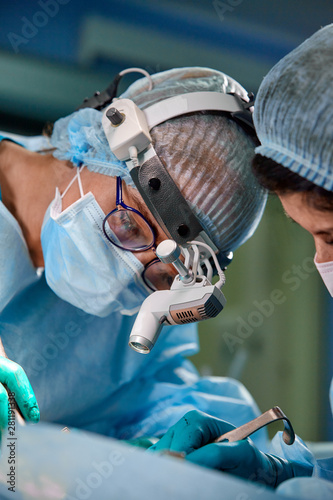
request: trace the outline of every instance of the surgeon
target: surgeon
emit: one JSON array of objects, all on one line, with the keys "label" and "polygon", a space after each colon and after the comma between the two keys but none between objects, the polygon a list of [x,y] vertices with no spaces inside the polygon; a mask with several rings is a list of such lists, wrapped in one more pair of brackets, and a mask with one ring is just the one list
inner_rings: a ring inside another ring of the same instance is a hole
[{"label": "surgeon", "polygon": [[[5,357],[0,358],[0,427],[6,428],[8,398],[5,386],[13,392],[26,421],[36,422],[40,419],[127,440],[163,434],[189,410],[198,409],[239,425],[258,415],[258,408],[244,387],[233,379],[201,378],[186,357],[198,352],[197,327],[192,324],[164,328],[156,345],[148,356],[142,355],[128,348],[128,339],[139,308],[152,289],[169,289],[176,273],[173,266],[157,262],[155,247],[168,236],[149,210],[132,180],[127,165],[111,152],[102,124],[103,110],[85,107],[56,122],[50,137],[23,137],[3,133],[0,144],[1,230],[0,328]],[[247,128],[228,113],[204,110],[174,118],[155,126],[150,132],[156,152],[205,231],[223,256],[236,249],[252,235],[260,220],[266,200],[266,191],[260,187],[251,170],[255,143]],[[234,80],[221,72],[205,68],[178,68],[142,78],[131,85],[122,97],[132,99],[142,110],[173,96],[202,91],[237,94],[246,107],[250,108],[248,93]],[[116,221],[115,234],[107,225],[111,213]],[[170,200],[168,209],[177,217],[179,208]],[[264,433],[259,433],[257,444],[264,447],[266,442]],[[142,232],[150,238],[142,238]]]},{"label": "surgeon", "polygon": [[[277,194],[287,215],[313,236],[316,250],[314,261],[328,291],[333,297],[333,86],[333,23],[320,30],[285,57],[270,71],[261,84],[256,100],[254,115],[254,122],[261,145],[257,147],[253,165],[254,172],[261,184],[270,191]],[[280,485],[278,492],[299,498],[324,499],[333,498],[333,458],[317,461],[299,439],[291,446],[285,445],[279,433],[273,440],[270,454],[262,453],[250,439],[231,443],[211,444],[214,439],[233,427],[226,422],[195,411],[184,416],[151,450],[169,449],[186,452],[188,461],[224,471],[274,487]],[[331,407],[333,411],[333,381],[330,390]]]}]

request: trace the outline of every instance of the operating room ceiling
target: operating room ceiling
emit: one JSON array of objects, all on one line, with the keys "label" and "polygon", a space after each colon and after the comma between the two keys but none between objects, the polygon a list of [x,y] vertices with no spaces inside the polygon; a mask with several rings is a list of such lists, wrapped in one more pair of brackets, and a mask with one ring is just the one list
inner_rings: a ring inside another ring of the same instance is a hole
[{"label": "operating room ceiling", "polygon": [[[224,71],[238,80],[248,89],[256,91],[263,77],[272,65],[320,27],[333,21],[333,2],[329,0],[224,0],[181,0],[146,1],[140,0],[97,0],[93,2],[86,0],[43,0],[29,1],[18,0],[11,2],[0,1],[0,65],[0,126],[33,133],[37,131],[45,120],[53,120],[74,110],[84,97],[106,86],[117,71],[129,66],[141,66],[152,73],[172,67],[196,65],[212,67]],[[122,85],[128,85],[131,81],[129,77]]]}]

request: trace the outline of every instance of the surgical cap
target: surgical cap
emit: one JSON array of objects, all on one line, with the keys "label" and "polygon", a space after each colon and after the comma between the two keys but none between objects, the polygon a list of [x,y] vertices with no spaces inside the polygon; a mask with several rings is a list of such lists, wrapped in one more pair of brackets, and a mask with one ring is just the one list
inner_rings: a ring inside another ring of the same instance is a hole
[{"label": "surgical cap", "polygon": [[[216,113],[197,113],[189,116],[183,116],[172,119],[153,128],[151,134],[155,149],[172,177],[208,234],[220,250],[225,251],[234,250],[251,236],[259,223],[266,201],[266,192],[260,187],[251,171],[251,162],[254,155],[254,143],[238,124],[229,118]],[[111,152],[101,124],[101,112],[86,108],[56,122],[51,140],[53,146],[57,148],[54,154],[57,158],[68,159],[77,164],[85,163],[90,170],[113,176],[120,175],[128,184],[133,185],[126,163],[118,161]],[[235,80],[220,72],[206,68],[178,68],[152,75],[153,87],[150,91],[147,78],[138,79],[121,97],[131,99],[142,109],[173,96],[194,91],[214,91],[228,93],[237,93],[248,101],[247,92]]]},{"label": "surgical cap", "polygon": [[259,89],[255,105],[254,120],[257,132],[261,145],[255,151],[261,155],[270,158],[304,178],[329,191],[333,191],[333,88],[332,84],[333,74],[333,23],[317,32],[276,64],[264,79]]}]

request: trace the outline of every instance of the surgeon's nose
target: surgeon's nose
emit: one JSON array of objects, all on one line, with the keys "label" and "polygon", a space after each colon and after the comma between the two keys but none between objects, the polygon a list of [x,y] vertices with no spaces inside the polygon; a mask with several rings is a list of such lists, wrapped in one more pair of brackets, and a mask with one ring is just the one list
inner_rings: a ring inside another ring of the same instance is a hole
[{"label": "surgeon's nose", "polygon": [[156,248],[158,244],[167,239],[169,238],[159,226],[155,231],[155,247],[145,251],[141,252],[135,252],[135,255],[140,262],[145,266],[151,262],[152,260],[156,258]]},{"label": "surgeon's nose", "polygon": [[152,260],[156,258],[156,254],[154,249],[150,249],[143,252],[135,252],[135,257],[145,266],[151,262]]}]

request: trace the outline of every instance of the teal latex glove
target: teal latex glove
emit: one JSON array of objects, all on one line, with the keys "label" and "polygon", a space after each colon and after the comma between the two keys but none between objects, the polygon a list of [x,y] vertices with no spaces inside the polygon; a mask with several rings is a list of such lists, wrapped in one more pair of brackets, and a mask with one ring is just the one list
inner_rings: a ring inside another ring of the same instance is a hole
[{"label": "teal latex glove", "polygon": [[40,418],[40,414],[36,398],[30,383],[22,367],[16,363],[3,356],[0,356],[0,432],[7,428],[8,422],[8,395],[4,385],[13,393],[15,394],[15,400],[22,413],[23,417],[28,421],[34,422],[38,422]]},{"label": "teal latex glove", "polygon": [[134,438],[136,439],[127,440],[126,442],[131,445],[134,446],[147,449],[151,447],[153,445],[158,442],[158,438],[154,437],[153,437],[143,436],[145,437]]},{"label": "teal latex glove", "polygon": [[186,454],[185,459],[193,463],[207,467],[220,470],[243,478],[262,483],[271,487],[275,487],[286,479],[297,476],[307,476],[312,474],[312,468],[296,463],[292,463],[280,458],[261,452],[249,438],[231,443],[227,442],[211,443],[220,436],[236,427],[222,420],[217,419],[199,411],[193,410],[185,415],[181,420],[171,427],[158,443],[151,447],[148,451],[155,451],[170,450],[176,452],[182,452]]}]

